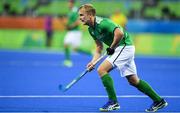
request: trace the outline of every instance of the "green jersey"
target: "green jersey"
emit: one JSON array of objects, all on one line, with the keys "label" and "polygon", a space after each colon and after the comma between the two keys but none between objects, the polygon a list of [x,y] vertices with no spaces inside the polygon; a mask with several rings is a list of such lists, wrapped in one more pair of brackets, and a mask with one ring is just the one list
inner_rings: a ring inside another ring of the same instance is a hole
[{"label": "green jersey", "polygon": [[106,45],[110,46],[112,44],[114,37],[114,32],[116,28],[118,28],[122,31],[124,35],[122,40],[119,42],[119,46],[128,45],[126,46],[131,45],[133,45],[133,43],[128,33],[120,26],[116,24],[109,19],[105,18],[97,17],[95,19],[95,26],[93,27],[89,27],[88,29],[90,34],[93,38],[94,40],[98,40],[105,43]]},{"label": "green jersey", "polygon": [[[75,7],[73,7],[71,11],[68,13],[67,18],[68,16],[67,26],[71,26],[71,24],[72,24],[78,20],[78,14],[77,10],[79,10]],[[76,27],[69,29],[72,30],[79,30],[79,26],[74,26]]]}]

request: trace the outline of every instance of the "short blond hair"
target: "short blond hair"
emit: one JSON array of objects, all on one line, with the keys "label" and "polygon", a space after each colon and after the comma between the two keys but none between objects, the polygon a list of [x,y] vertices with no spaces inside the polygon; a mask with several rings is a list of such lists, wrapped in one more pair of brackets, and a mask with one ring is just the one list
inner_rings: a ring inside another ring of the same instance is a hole
[{"label": "short blond hair", "polygon": [[85,4],[81,6],[80,6],[78,10],[78,11],[83,10],[89,15],[91,15],[95,16],[96,15],[96,11],[92,4]]}]

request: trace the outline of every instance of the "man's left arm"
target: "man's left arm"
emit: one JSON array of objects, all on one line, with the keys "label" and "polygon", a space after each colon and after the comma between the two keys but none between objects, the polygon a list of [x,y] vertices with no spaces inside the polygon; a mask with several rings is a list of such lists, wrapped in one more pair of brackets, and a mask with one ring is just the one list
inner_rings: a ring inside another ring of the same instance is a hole
[{"label": "man's left arm", "polygon": [[114,52],[116,48],[119,44],[119,43],[123,37],[123,32],[118,28],[116,28],[114,32],[114,38],[112,43],[109,48],[105,49],[107,50],[107,54],[110,55],[112,55]]},{"label": "man's left arm", "polygon": [[110,47],[110,48],[115,49],[118,45],[120,41],[123,37],[123,32],[118,28],[116,28],[114,32],[114,38],[112,43]]}]

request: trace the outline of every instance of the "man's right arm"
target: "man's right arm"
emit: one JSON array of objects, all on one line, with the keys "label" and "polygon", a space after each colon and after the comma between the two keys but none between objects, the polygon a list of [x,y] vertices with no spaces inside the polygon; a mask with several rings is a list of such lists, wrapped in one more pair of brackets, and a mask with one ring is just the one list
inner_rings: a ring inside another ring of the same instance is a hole
[{"label": "man's right arm", "polygon": [[93,64],[101,55],[103,49],[103,45],[102,42],[101,42],[97,40],[95,40],[96,46],[96,50],[91,61],[88,63],[87,67],[89,70],[89,71],[93,70],[94,66]]},{"label": "man's right arm", "polygon": [[93,58],[91,62],[93,62],[97,60],[101,55],[103,49],[103,45],[102,42],[101,42],[97,40],[95,40],[96,46],[96,50],[93,56]]}]

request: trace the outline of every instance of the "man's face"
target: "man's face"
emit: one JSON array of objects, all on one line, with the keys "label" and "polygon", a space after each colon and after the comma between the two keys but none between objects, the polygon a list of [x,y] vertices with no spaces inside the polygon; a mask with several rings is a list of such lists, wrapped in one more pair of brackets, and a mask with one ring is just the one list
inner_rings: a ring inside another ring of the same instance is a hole
[{"label": "man's face", "polygon": [[90,23],[90,15],[86,15],[88,14],[83,10],[79,10],[78,15],[79,13],[79,18],[83,25],[88,25],[89,27]]}]

